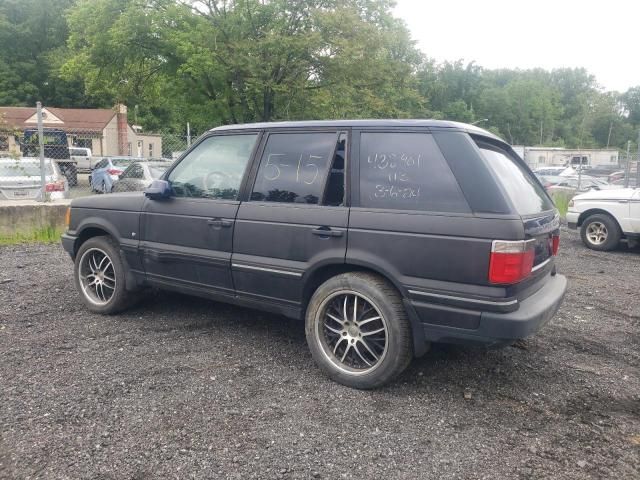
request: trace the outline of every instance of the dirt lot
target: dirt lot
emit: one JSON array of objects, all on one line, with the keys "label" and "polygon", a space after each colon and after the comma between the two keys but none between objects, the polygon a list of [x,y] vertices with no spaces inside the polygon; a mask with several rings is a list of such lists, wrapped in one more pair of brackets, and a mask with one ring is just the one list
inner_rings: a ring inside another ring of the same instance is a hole
[{"label": "dirt lot", "polygon": [[0,247],[0,478],[80,478],[105,479],[188,478],[581,478],[640,478],[640,252],[596,253],[583,248],[576,234],[564,232],[559,266],[570,279],[570,292],[559,314],[541,333],[517,346],[496,350],[438,346],[413,364],[393,386],[374,392],[354,391],[326,380],[315,367],[306,348],[302,324],[271,315],[172,294],[149,296],[131,312],[114,317],[91,315],[80,305],[72,284],[72,264],[59,246]]}]

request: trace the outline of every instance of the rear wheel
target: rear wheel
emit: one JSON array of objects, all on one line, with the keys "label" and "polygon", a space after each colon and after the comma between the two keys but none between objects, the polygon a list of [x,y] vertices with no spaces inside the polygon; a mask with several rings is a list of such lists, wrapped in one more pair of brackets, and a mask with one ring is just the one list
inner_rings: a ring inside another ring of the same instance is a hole
[{"label": "rear wheel", "polygon": [[400,296],[393,286],[379,276],[362,272],[340,274],[328,280],[317,289],[309,303],[306,316],[306,338],[314,360],[329,377],[338,382],[351,387],[365,389],[380,387],[397,377],[409,364],[413,356],[413,348],[410,325]]},{"label": "rear wheel", "polygon": [[588,217],[583,223],[581,227],[581,237],[585,245],[589,248],[600,251],[609,251],[615,249],[619,244],[621,237],[621,231],[616,221],[610,216],[606,214],[595,214]]},{"label": "rear wheel", "polygon": [[125,287],[126,268],[121,258],[117,244],[110,237],[104,236],[91,238],[82,244],[76,256],[74,267],[74,278],[76,287],[88,309],[97,313],[108,314],[117,313],[130,305],[132,297]]}]

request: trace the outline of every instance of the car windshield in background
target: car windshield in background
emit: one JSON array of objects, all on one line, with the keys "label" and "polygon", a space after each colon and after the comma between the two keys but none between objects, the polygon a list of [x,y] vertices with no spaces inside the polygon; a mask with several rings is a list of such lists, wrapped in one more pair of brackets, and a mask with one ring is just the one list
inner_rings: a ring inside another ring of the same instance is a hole
[{"label": "car windshield in background", "polygon": [[478,142],[478,146],[500,181],[519,215],[529,215],[552,210],[554,206],[542,187],[532,174],[502,149],[489,143]]},{"label": "car windshield in background", "polygon": [[[40,164],[37,162],[32,162],[16,161],[14,162],[4,162],[0,163],[0,177],[11,177],[40,176]],[[45,163],[45,174],[49,176],[53,174],[51,163]]]}]

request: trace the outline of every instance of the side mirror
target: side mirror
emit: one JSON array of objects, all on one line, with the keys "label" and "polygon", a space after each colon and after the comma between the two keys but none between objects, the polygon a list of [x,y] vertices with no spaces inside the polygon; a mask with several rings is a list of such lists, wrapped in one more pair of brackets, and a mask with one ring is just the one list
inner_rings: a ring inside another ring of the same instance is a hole
[{"label": "side mirror", "polygon": [[170,185],[168,181],[162,180],[154,180],[148,188],[144,192],[145,196],[153,200],[158,200],[170,198],[172,194],[172,190]]}]

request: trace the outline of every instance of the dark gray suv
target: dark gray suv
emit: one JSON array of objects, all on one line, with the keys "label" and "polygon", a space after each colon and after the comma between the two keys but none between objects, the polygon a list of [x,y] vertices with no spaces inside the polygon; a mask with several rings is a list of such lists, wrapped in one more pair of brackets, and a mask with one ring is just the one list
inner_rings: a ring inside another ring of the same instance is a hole
[{"label": "dark gray suv", "polygon": [[561,304],[566,288],[566,278],[556,273],[554,258],[558,250],[559,218],[555,207],[536,178],[505,142],[485,130],[452,122],[420,120],[379,120],[373,121],[314,121],[223,126],[209,131],[144,192],[80,198],[72,202],[62,245],[75,261],[75,283],[86,306],[94,312],[112,314],[129,306],[139,288],[155,286],[306,320],[306,338],[315,361],[330,377],[355,388],[375,388],[395,378],[415,356],[423,355],[430,341],[503,345],[534,333],[551,318]]}]

